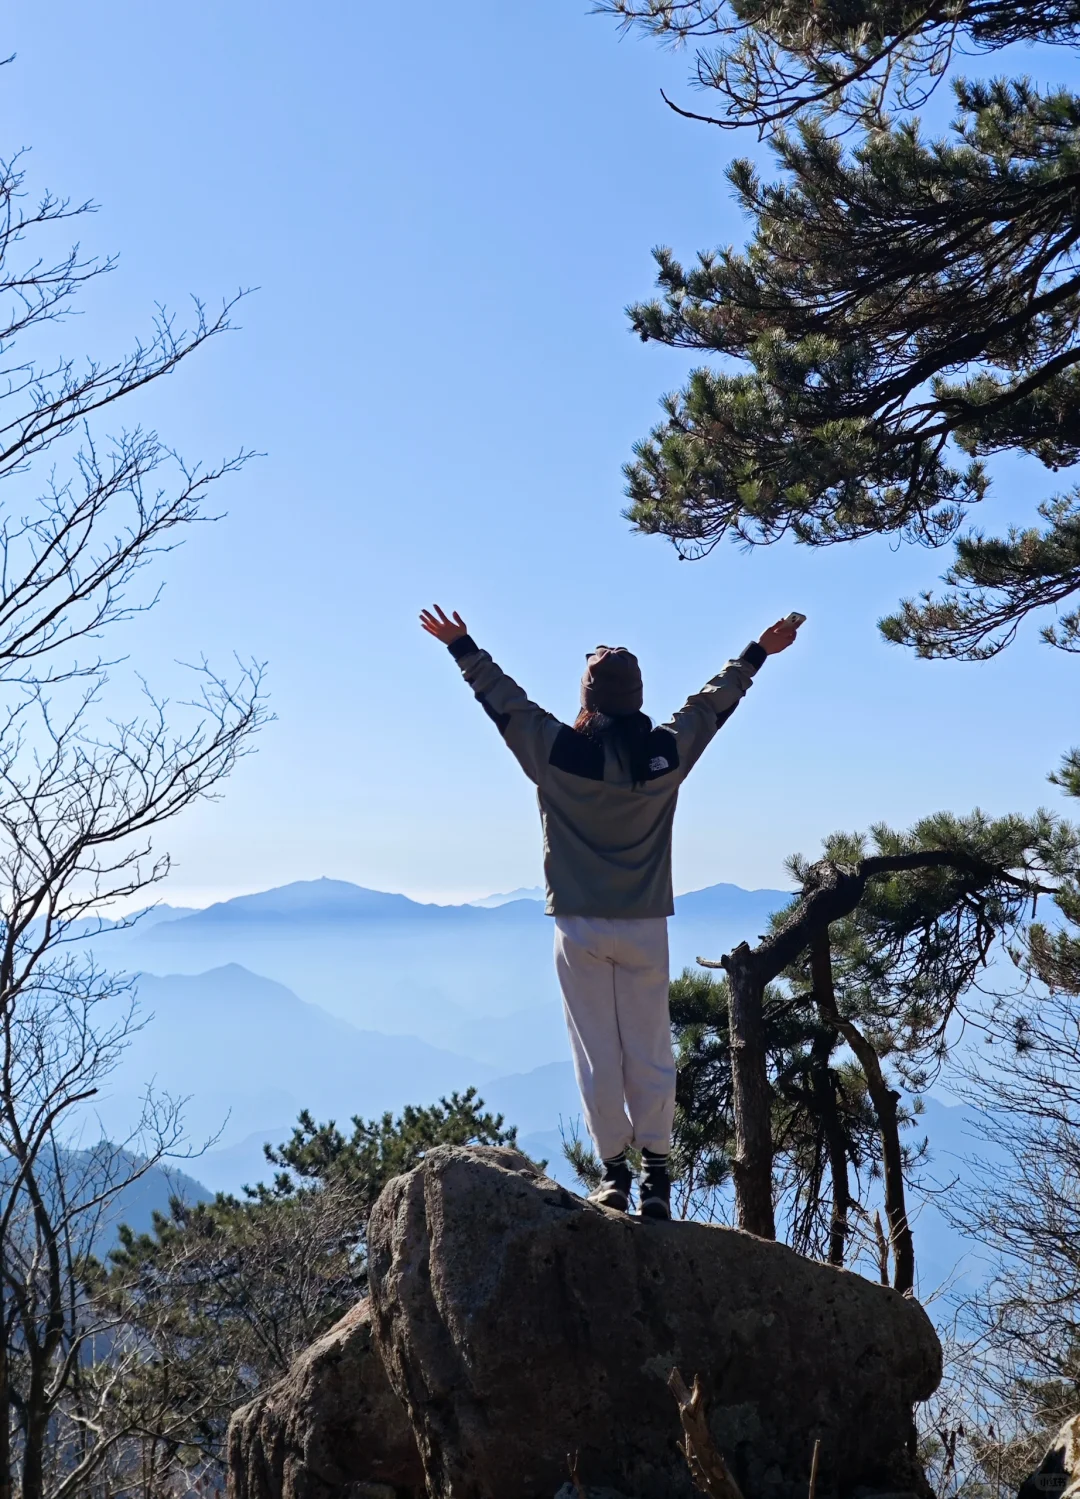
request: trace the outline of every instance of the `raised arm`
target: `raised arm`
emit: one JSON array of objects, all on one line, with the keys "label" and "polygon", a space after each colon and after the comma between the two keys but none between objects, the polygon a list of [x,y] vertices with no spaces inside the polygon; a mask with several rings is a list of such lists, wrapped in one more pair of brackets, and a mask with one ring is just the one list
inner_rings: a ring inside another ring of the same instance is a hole
[{"label": "raised arm", "polygon": [[466,681],[530,779],[539,784],[547,765],[554,740],[563,724],[529,699],[523,689],[498,666],[487,652],[479,648],[468,633],[466,625],[457,612],[450,617],[436,604],[434,611],[422,610],[420,620],[425,631],[445,644],[458,664]]},{"label": "raised arm", "polygon": [[755,675],[769,655],[777,654],[792,644],[796,637],[797,627],[784,619],[771,626],[755,641],[750,643],[738,657],[728,661],[721,672],[708,681],[701,690],[691,695],[669,723],[661,726],[674,734],[677,742],[680,770],[683,777],[690,770],[716,733],[730,717],[752,684]]}]

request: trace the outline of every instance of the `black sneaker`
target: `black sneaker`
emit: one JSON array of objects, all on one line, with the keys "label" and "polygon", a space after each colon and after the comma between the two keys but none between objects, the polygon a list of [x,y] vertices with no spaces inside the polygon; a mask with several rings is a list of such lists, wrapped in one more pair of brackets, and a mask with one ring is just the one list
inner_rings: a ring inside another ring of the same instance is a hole
[{"label": "black sneaker", "polygon": [[632,1174],[623,1152],[619,1156],[603,1162],[604,1172],[601,1182],[587,1197],[589,1202],[623,1212],[628,1212],[632,1182]]},{"label": "black sneaker", "polygon": [[640,1216],[660,1220],[671,1220],[670,1201],[671,1185],[668,1169],[668,1156],[642,1150],[642,1170],[639,1185],[639,1210]]}]

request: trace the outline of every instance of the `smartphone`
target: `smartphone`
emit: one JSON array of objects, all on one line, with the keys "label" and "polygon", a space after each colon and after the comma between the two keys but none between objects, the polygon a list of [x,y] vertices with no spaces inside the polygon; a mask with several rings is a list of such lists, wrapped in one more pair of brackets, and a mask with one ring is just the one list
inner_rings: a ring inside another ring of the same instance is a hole
[{"label": "smartphone", "polygon": [[785,622],[797,629],[805,622],[807,617],[804,613],[792,612],[785,617]]}]

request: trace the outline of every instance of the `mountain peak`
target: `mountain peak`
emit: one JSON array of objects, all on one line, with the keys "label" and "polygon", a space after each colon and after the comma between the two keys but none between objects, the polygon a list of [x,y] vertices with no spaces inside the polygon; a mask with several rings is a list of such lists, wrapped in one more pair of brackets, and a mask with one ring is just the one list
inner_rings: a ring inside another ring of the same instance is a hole
[{"label": "mountain peak", "polygon": [[418,903],[403,895],[373,890],[349,882],[325,877],[290,883],[282,886],[216,903],[186,919],[198,921],[276,921],[315,918],[329,920],[406,915],[421,908]]},{"label": "mountain peak", "polygon": [[494,894],[468,902],[472,907],[489,909],[520,901],[541,901],[546,899],[546,890],[540,886],[533,887],[520,887],[509,892]]}]

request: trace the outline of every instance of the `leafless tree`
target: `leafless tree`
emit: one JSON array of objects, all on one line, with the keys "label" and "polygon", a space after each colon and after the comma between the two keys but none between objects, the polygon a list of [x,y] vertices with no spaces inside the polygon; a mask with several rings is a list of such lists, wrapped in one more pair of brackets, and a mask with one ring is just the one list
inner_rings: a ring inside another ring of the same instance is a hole
[{"label": "leafless tree", "polygon": [[211,1203],[173,1203],[171,1216],[158,1218],[152,1234],[136,1235],[125,1229],[107,1268],[101,1270],[96,1297],[115,1321],[116,1333],[108,1364],[124,1366],[115,1387],[125,1406],[125,1419],[111,1423],[120,1436],[97,1481],[99,1499],[129,1493],[136,1475],[140,1493],[167,1493],[178,1480],[184,1493],[198,1476],[209,1486],[224,1484],[222,1450],[228,1419],[238,1406],[282,1377],[298,1355],[354,1305],[366,1282],[361,1244],[365,1209],[358,1185],[343,1179],[306,1187],[284,1194],[263,1187],[240,1199],[221,1197]]},{"label": "leafless tree", "polygon": [[[106,1209],[133,1180],[181,1143],[177,1102],[149,1097],[126,1148],[96,1142],[73,1173],[72,1143],[86,1123],[87,1106],[116,1064],[140,1017],[129,984],[97,966],[82,944],[89,915],[115,898],[132,895],[162,876],[168,863],[152,856],[146,838],[152,828],[210,792],[228,772],[258,720],[257,673],[248,673],[240,690],[206,678],[198,722],[186,733],[170,732],[160,703],[144,718],[114,725],[110,740],[96,738],[86,718],[97,695],[83,692],[73,713],[55,723],[41,688],[25,694],[0,735],[0,1160],[5,1166],[0,1224],[0,1393],[15,1421],[0,1424],[0,1496],[16,1490],[26,1499],[73,1494],[116,1436],[102,1427],[100,1409],[79,1410],[88,1385],[80,1376],[86,1349],[100,1344],[107,1331],[79,1288]],[[108,1402],[113,1392],[107,1384],[98,1394]]]},{"label": "leafless tree", "polygon": [[1080,1407],[1080,1000],[1072,994],[1022,994],[997,1001],[989,1014],[977,1064],[966,1066],[963,1090],[974,1109],[983,1144],[974,1148],[966,1179],[943,1204],[955,1227],[985,1247],[995,1272],[964,1304],[972,1339],[971,1357],[986,1399],[996,1405],[998,1429],[1011,1433],[1007,1478],[1037,1457],[1048,1433]]},{"label": "leafless tree", "polygon": [[129,354],[107,361],[36,357],[34,336],[66,316],[77,293],[114,265],[82,257],[78,246],[56,258],[35,253],[63,222],[92,210],[49,195],[30,205],[19,159],[0,163],[0,482],[0,714],[0,1499],[62,1499],[87,1492],[125,1434],[123,1372],[137,1353],[120,1339],[107,1305],[88,1290],[88,1269],[121,1191],[182,1142],[179,1101],[150,1095],[126,1142],[98,1141],[91,1126],[92,1102],[141,1020],[130,984],[101,969],[84,946],[113,903],[130,900],[166,875],[169,861],[151,846],[155,829],[220,788],[265,716],[259,665],[239,665],[231,681],[199,665],[188,702],[172,705],[146,689],[141,710],[118,717],[101,638],[155,603],[157,587],[140,587],[140,574],[202,513],[209,486],[244,461],[243,453],[208,469],[187,467],[154,433],[135,426],[109,438],[97,428],[106,409],[166,375],[227,327],[235,298],[211,317],[198,302],[189,330],[160,308],[151,335]]}]

